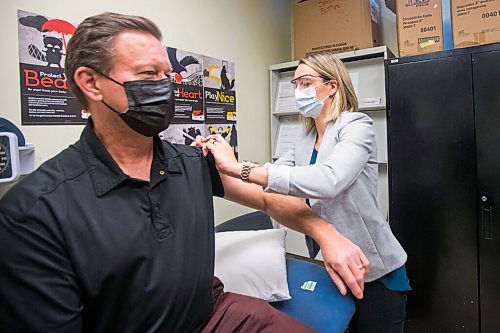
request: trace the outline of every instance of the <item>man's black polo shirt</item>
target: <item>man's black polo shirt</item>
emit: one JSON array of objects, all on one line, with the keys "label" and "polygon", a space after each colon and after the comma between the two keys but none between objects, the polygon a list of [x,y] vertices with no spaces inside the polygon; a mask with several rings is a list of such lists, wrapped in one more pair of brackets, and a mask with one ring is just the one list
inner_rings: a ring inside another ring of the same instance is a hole
[{"label": "man's black polo shirt", "polygon": [[209,317],[212,309],[212,284],[214,257],[213,203],[212,195],[223,196],[222,184],[213,163],[204,158],[199,149],[162,142],[155,138],[150,182],[133,179],[124,174],[108,153],[93,131],[91,125],[86,126],[79,141],[47,162],[8,192],[0,202],[0,331],[79,332],[192,332],[197,331]]}]

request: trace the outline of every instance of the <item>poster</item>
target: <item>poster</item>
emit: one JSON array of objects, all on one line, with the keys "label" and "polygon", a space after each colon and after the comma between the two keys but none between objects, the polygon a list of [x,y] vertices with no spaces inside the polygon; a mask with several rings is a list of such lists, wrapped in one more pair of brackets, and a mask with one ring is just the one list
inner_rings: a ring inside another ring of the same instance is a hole
[{"label": "poster", "polygon": [[[52,125],[85,124],[88,115],[68,89],[64,69],[66,46],[76,28],[73,24],[61,19],[56,19],[24,11],[18,10],[19,51],[20,71],[22,125]],[[160,134],[162,139],[177,143],[190,144],[197,135],[220,134],[227,140],[237,155],[237,145],[235,77],[235,63],[170,47],[166,47],[167,52],[172,68],[171,79],[174,85],[175,113],[171,126]]]},{"label": "poster", "polygon": [[218,134],[222,136],[233,148],[235,155],[237,155],[237,131],[235,123],[223,123],[219,124],[206,124],[206,135]]},{"label": "poster", "polygon": [[202,68],[202,57],[196,54],[168,47],[167,51],[172,68],[172,80],[174,85],[175,99],[175,116],[172,123],[204,123],[205,119],[203,107],[203,91]]},{"label": "poster", "polygon": [[204,90],[206,121],[206,135],[219,134],[231,145],[236,156],[238,156],[237,143],[236,114],[235,74],[235,68],[234,63],[210,57],[203,57],[204,77]]},{"label": "poster", "polygon": [[161,139],[176,143],[190,144],[197,135],[206,136],[212,134],[220,134],[232,147],[237,156],[237,142],[235,78],[235,64],[228,61],[205,56],[167,46],[167,51],[172,68],[171,78],[174,85],[175,105],[175,116],[169,128],[161,133]]},{"label": "poster", "polygon": [[18,10],[19,65],[20,72],[21,104],[21,115],[22,125],[54,125],[85,124],[88,114],[82,110],[78,101],[69,91],[64,72],[66,45],[76,29],[74,25],[64,20],[52,18],[24,11]]}]

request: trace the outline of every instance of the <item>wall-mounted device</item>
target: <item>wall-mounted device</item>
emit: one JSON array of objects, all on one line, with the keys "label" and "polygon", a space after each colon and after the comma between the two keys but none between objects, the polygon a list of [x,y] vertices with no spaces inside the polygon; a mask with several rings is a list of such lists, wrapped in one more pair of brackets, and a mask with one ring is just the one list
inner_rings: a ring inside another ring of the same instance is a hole
[{"label": "wall-mounted device", "polygon": [[8,182],[16,180],[20,175],[19,156],[17,148],[18,148],[18,142],[17,137],[15,134],[7,132],[0,132],[0,182]]},{"label": "wall-mounted device", "polygon": [[4,118],[0,118],[0,183],[12,182],[18,179],[21,175],[31,173],[34,168],[34,145],[25,143],[24,137],[18,128],[11,122]]}]

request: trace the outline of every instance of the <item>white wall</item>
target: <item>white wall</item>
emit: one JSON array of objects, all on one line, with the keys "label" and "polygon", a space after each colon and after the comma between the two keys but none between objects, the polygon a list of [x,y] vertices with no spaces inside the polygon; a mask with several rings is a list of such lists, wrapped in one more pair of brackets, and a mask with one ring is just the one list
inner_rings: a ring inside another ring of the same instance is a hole
[{"label": "white wall", "polygon": [[[0,21],[3,25],[0,40],[3,49],[0,64],[1,73],[0,88],[2,99],[0,115],[7,118],[20,127],[29,143],[34,143],[36,147],[36,167],[78,139],[83,126],[21,126],[20,95],[17,26],[17,9],[66,20],[76,24],[86,17],[106,11],[111,11],[148,17],[158,24],[164,36],[164,44],[201,54],[234,61],[236,65],[236,73],[239,151],[240,158],[263,162],[267,161],[270,155],[269,102],[269,65],[289,61],[291,56],[290,0],[220,0],[216,1],[196,0],[110,0],[106,1],[90,0],[83,1],[69,0],[20,0],[12,1],[2,0],[0,4]],[[248,211],[248,209],[216,198],[216,220],[220,222]]]}]

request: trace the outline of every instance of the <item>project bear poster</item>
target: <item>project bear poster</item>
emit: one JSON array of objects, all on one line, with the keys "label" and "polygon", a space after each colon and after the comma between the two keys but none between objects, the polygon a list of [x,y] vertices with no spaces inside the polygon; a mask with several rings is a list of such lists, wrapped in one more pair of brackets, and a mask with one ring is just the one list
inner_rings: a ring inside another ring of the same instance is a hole
[{"label": "project bear poster", "polygon": [[24,11],[18,9],[19,66],[20,76],[22,125],[57,125],[82,124],[86,122],[87,114],[83,111],[75,97],[69,92],[64,71],[66,45],[76,29],[74,25],[62,19],[56,19]]}]

